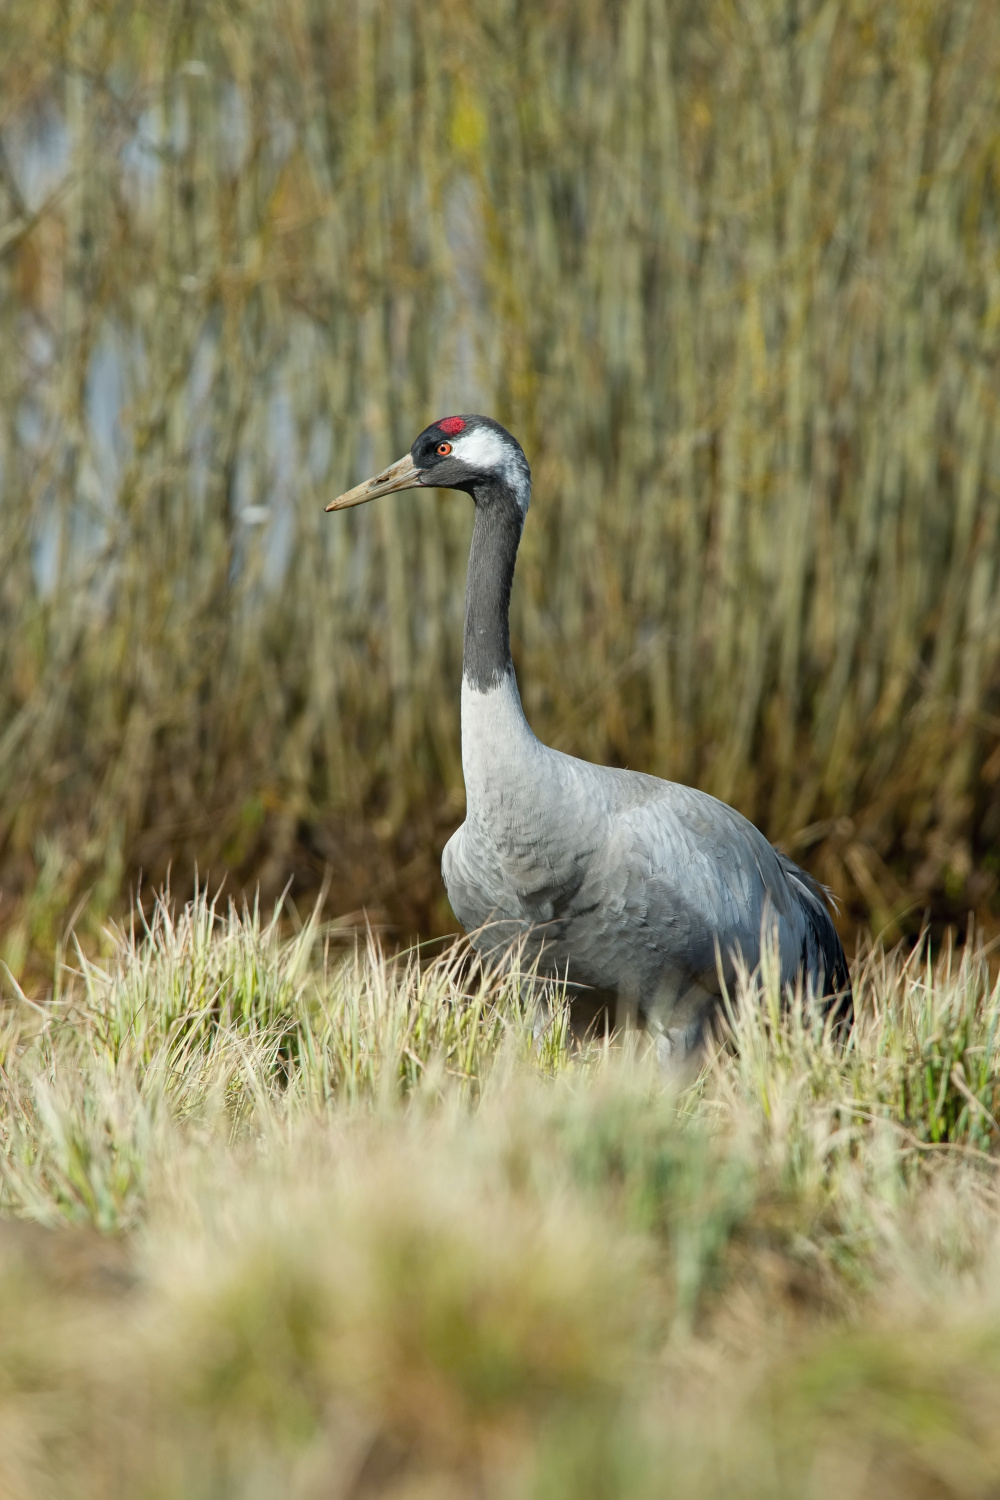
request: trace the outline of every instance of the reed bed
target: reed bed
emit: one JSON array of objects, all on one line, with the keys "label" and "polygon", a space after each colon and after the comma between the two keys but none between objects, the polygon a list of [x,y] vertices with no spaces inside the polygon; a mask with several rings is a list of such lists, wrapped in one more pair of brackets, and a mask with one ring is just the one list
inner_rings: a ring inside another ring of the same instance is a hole
[{"label": "reed bed", "polygon": [[535,494],[514,593],[514,649],[533,726],[561,748],[695,782],[738,805],[832,885],[854,918],[892,934],[991,906],[996,886],[1000,506],[996,368],[1000,15],[991,1],[848,0],[477,2],[251,0],[154,6],[123,0],[9,0],[0,17],[0,916],[10,966],[53,950],[73,903],[86,897],[95,928],[139,873],[206,871],[275,893],[293,873],[301,890],[327,879],[332,910],[367,909],[405,934],[448,930],[435,859],[462,806],[457,717],[463,562],[472,518],[462,496],[405,495],[351,516],[323,517],[323,502],[404,450],[427,421],[449,410],[487,409],[517,432],[533,463]]},{"label": "reed bed", "polygon": [[226,909],[201,893],[185,911],[163,900],[150,918],[110,931],[101,961],[67,950],[42,1007],[7,980],[0,1015],[0,1488],[11,1497],[387,1497],[777,1497],[990,1496],[1000,1480],[995,1411],[1000,1374],[997,1299],[1000,992],[974,939],[961,954],[877,950],[854,966],[857,1022],[845,1045],[801,996],[778,994],[773,964],[742,980],[698,1079],[670,1088],[638,1036],[572,1044],[559,995],[541,994],[528,975],[484,973],[464,945],[392,957],[312,918],[284,937],[279,913]]}]

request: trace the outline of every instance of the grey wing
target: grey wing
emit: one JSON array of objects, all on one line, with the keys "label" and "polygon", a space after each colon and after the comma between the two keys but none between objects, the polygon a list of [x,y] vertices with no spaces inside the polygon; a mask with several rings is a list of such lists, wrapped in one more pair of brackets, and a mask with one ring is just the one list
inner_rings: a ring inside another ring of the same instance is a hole
[{"label": "grey wing", "polygon": [[798,954],[803,925],[774,850],[756,827],[724,803],[687,787],[669,786],[669,792],[645,809],[639,809],[628,819],[633,828],[641,820],[647,826],[635,849],[648,875],[652,913],[669,930],[672,913],[684,913],[681,924],[674,920],[673,930],[684,939],[682,952],[671,953],[694,973],[717,970],[717,953],[730,974],[738,955],[752,968],[759,962],[762,925],[776,926],[783,962]]},{"label": "grey wing", "polygon": [[804,925],[773,849],[755,827],[729,807],[691,788],[632,776],[622,785],[628,799],[609,819],[606,839],[589,860],[584,878],[574,894],[565,941],[577,968],[589,968],[594,982],[632,991],[641,1005],[676,1003],[689,989],[718,995],[718,958],[731,976],[738,953],[751,968],[758,962],[761,928],[765,916],[778,927],[782,956],[797,961]]},{"label": "grey wing", "polygon": [[817,994],[837,1003],[842,1021],[852,1014],[851,986],[846,958],[828,906],[829,893],[790,859],[773,848],[758,829],[733,808],[693,789],[673,785],[647,810],[637,809],[628,822],[644,824],[655,853],[651,859],[640,836],[634,846],[646,870],[651,923],[660,929],[672,984],[684,979],[708,992],[718,991],[717,953],[728,982],[738,954],[751,970],[759,962],[762,932],[772,930],[778,938],[782,985],[804,976]]}]

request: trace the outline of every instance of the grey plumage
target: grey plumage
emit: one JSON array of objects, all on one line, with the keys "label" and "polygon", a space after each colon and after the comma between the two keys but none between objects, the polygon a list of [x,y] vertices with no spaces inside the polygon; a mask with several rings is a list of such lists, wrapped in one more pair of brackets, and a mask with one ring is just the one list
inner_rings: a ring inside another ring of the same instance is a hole
[{"label": "grey plumage", "polygon": [[759,962],[762,931],[777,938],[782,984],[803,977],[817,995],[838,996],[845,1016],[851,1007],[847,964],[821,888],[733,808],[698,790],[635,772],[592,765],[544,746],[529,729],[521,705],[509,652],[508,609],[515,559],[531,490],[528,465],[516,440],[489,419],[465,415],[434,424],[418,437],[407,458],[328,507],[354,504],[397,488],[431,485],[467,490],[477,503],[467,585],[462,714],[462,755],[467,797],[467,818],[445,846],[442,869],[451,905],[480,951],[495,955],[519,946],[524,961],[576,985],[622,998],[641,1012],[671,1047],[686,1052],[697,1044],[720,995],[719,969],[729,981],[740,957],[751,970]]},{"label": "grey plumage", "polygon": [[686,1052],[697,1044],[720,995],[719,964],[731,983],[738,953],[752,969],[758,962],[762,929],[776,932],[783,984],[793,982],[801,970],[817,994],[849,992],[846,962],[819,886],[770,844],[755,826],[732,808],[703,792],[636,772],[594,766],[541,745],[524,718],[513,672],[484,694],[463,683],[462,730],[468,816],[445,848],[442,867],[451,905],[482,951],[495,954],[518,942],[526,961],[581,985],[626,997],[675,1046]]}]

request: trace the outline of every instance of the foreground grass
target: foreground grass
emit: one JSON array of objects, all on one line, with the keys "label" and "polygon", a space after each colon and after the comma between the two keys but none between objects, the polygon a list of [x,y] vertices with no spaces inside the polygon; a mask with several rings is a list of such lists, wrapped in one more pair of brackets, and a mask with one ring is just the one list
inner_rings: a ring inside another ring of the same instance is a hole
[{"label": "foreground grass", "polygon": [[633,1037],[620,1046],[570,1047],[560,996],[539,996],[523,977],[482,973],[459,946],[425,962],[352,949],[310,920],[291,938],[255,913],[220,913],[203,897],[175,919],[161,906],[149,926],[117,935],[105,960],[66,966],[46,1008],[10,991],[0,1039],[0,1492],[13,1496],[818,1496],[995,1494],[1000,1483],[1000,1309],[995,1151],[1000,1090],[995,1038],[1000,1002],[982,954],[874,956],[857,968],[858,1023],[847,1047],[837,1047],[804,1002],[784,1007],[766,970],[733,999],[729,1035],[695,1083],[670,1090]]}]

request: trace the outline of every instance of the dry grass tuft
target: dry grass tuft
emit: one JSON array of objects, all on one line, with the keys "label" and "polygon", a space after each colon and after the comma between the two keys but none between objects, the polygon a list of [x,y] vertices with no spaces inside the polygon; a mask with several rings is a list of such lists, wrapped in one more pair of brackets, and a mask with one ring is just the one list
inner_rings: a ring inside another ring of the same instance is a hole
[{"label": "dry grass tuft", "polygon": [[482,973],[464,949],[386,959],[375,943],[353,949],[314,917],[289,938],[257,911],[222,910],[202,892],[192,905],[110,935],[106,959],[74,962],[41,1010],[11,987],[2,1011],[0,1237],[0,1487],[11,1496],[373,1496],[702,1497],[990,1495],[1000,1481],[994,1414],[1000,1383],[997,1023],[1000,999],[982,952],[872,955],[855,967],[858,1022],[845,1047],[803,1000],[778,995],[768,964],[733,996],[726,1032],[696,1083],[679,1093],[667,1086],[636,1035],[610,1046],[568,1046],[562,1002],[516,974]]}]

